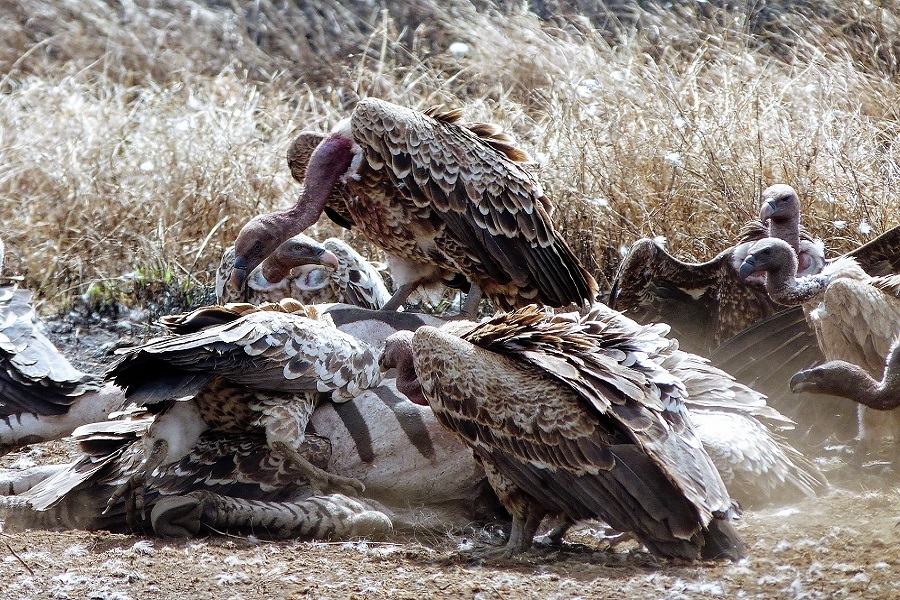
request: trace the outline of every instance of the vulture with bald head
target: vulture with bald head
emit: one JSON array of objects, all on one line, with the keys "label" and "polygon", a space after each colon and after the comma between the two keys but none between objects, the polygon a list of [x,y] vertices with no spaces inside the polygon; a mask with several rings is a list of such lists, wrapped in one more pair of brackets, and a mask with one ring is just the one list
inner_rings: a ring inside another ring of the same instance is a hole
[{"label": "vulture with bald head", "polygon": [[730,557],[735,560],[744,554],[744,544],[730,524],[732,502],[720,476],[694,433],[682,399],[688,394],[682,381],[649,357],[674,343],[650,327],[627,332],[602,307],[584,316],[573,313],[555,315],[547,309],[532,306],[496,316],[478,325],[452,324],[440,329],[426,326],[412,332],[398,332],[389,339],[381,359],[382,368],[397,368],[398,388],[414,401],[430,404],[440,423],[458,435],[484,465],[488,480],[513,518],[512,534],[500,554],[508,557],[528,549],[545,515],[572,521],[601,518],[619,531],[633,532],[654,554],[687,559]]},{"label": "vulture with bald head", "polygon": [[303,190],[295,206],[290,209],[256,217],[243,227],[235,243],[235,270],[232,278],[237,285],[285,240],[313,225],[325,211],[358,228],[369,241],[385,251],[392,277],[399,288],[384,309],[397,309],[418,286],[438,282],[470,292],[464,311],[473,314],[482,291],[498,307],[506,310],[536,302],[556,307],[592,304],[598,290],[596,282],[581,265],[551,221],[552,207],[530,167],[529,159],[494,125],[460,123],[462,112],[435,109],[421,112],[371,98],[359,101],[350,118],[343,121],[314,149],[307,165]]},{"label": "vulture with bald head", "polygon": [[390,300],[390,295],[379,271],[347,243],[337,238],[329,238],[320,244],[305,234],[299,234],[286,240],[248,276],[242,290],[235,287],[232,277],[235,259],[234,246],[230,247],[224,252],[216,277],[217,303],[246,302],[258,304],[292,298],[304,304],[343,303],[374,309],[378,309]]},{"label": "vulture with bald head", "polygon": [[[872,378],[881,376],[892,343],[900,333],[900,275],[872,277],[868,275],[852,257],[844,257],[827,264],[820,274],[797,278],[798,260],[792,248],[780,239],[768,238],[755,243],[740,267],[740,274],[745,277],[760,270],[766,272],[766,289],[773,300],[788,306],[802,306],[810,325],[815,332],[819,347],[827,360],[840,360],[862,367]],[[884,437],[900,441],[900,420],[873,413],[864,406],[859,407],[859,436],[871,451]]]},{"label": "vulture with bald head", "polygon": [[791,185],[776,184],[763,191],[758,221],[751,221],[744,226],[739,242],[705,263],[686,263],[672,256],[655,240],[644,238],[633,243],[621,264],[610,294],[610,306],[643,323],[663,321],[672,326],[674,336],[680,340],[684,349],[706,355],[715,347],[753,323],[778,311],[780,307],[767,297],[762,274],[743,280],[736,274],[748,249],[753,242],[768,236],[777,237],[786,241],[801,255],[808,273],[818,272],[824,262],[824,249],[821,242],[812,240],[800,227],[800,199]]}]

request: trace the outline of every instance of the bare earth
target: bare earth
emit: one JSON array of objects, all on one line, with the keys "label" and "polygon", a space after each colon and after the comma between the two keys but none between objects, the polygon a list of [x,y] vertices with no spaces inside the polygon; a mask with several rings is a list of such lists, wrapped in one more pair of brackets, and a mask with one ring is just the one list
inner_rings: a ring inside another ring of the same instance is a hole
[{"label": "bare earth", "polygon": [[[900,593],[900,487],[895,476],[856,478],[856,471],[845,466],[838,471],[826,468],[834,486],[826,496],[776,508],[746,511],[737,526],[750,546],[749,557],[741,562],[687,564],[659,561],[627,541],[610,550],[608,542],[587,527],[568,535],[569,546],[562,550],[534,550],[522,558],[478,564],[458,551],[472,545],[469,539],[431,533],[375,541],[301,542],[273,542],[252,538],[217,535],[186,541],[90,532],[50,532],[0,533],[0,599],[50,598],[143,599],[186,597],[196,600],[207,598],[500,598],[508,599],[533,598],[898,598]],[[55,327],[55,341],[84,368],[99,371],[108,359],[100,349],[124,332],[108,333],[97,327],[77,333],[68,327]],[[76,451],[70,442],[52,442],[0,458],[0,469],[72,461]],[[73,348],[76,336],[83,346]]]},{"label": "bare earth", "polygon": [[[750,546],[749,558],[739,562],[687,564],[657,561],[628,541],[613,549],[588,526],[568,535],[571,545],[562,550],[536,550],[518,559],[477,564],[457,551],[470,545],[470,539],[429,533],[376,541],[282,542],[218,535],[187,541],[77,531],[0,534],[0,599],[47,598],[147,599],[180,597],[189,591],[194,599],[209,598],[577,598],[621,597],[638,598],[900,598],[900,488],[887,486],[867,491],[857,485],[836,486],[827,496],[783,507],[746,512],[737,526]],[[0,459],[0,468],[65,460],[72,448],[59,441]]]}]

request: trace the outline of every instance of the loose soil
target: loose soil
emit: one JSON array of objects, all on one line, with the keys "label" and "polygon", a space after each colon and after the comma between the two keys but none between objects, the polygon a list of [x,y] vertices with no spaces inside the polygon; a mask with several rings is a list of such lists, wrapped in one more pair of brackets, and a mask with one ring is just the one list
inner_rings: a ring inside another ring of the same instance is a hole
[{"label": "loose soil", "polygon": [[[460,551],[472,546],[471,538],[430,533],[372,541],[359,540],[328,542],[271,542],[254,538],[218,535],[189,540],[171,540],[95,532],[32,532],[0,534],[0,599],[46,598],[143,599],[190,597],[194,600],[209,598],[501,598],[505,599],[546,598],[900,598],[900,486],[891,474],[866,475],[864,484],[853,469],[828,466],[833,485],[827,495],[783,506],[745,511],[737,527],[749,545],[748,557],[739,562],[689,564],[657,560],[628,541],[610,549],[608,541],[587,526],[568,534],[565,549],[533,551],[517,559],[474,562]],[[72,460],[75,450],[69,442],[51,442],[0,459],[0,468],[21,468],[34,464]],[[79,354],[87,361],[105,362],[100,351],[86,352],[83,345]],[[65,346],[74,332],[57,326],[56,341]],[[93,350],[102,342],[102,331],[90,331],[90,338]]]}]

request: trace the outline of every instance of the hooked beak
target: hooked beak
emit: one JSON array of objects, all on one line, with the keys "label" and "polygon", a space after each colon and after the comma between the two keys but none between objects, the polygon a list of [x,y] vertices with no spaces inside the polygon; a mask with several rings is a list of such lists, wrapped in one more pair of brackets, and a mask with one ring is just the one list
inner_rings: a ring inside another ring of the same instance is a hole
[{"label": "hooked beak", "polygon": [[340,265],[337,256],[331,252],[323,248],[318,256],[319,264],[330,268],[333,270],[338,270]]},{"label": "hooked beak", "polygon": [[236,257],[230,279],[231,285],[238,290],[242,290],[248,275],[248,266],[246,260],[242,257]]},{"label": "hooked beak", "polygon": [[791,393],[800,393],[806,391],[808,382],[808,376],[811,371],[809,370],[801,370],[793,375],[789,382]]},{"label": "hooked beak", "polygon": [[770,199],[761,205],[759,216],[761,222],[765,223],[775,212],[775,203],[774,199]]},{"label": "hooked beak", "polygon": [[739,269],[738,273],[741,280],[745,280],[756,270],[755,268],[756,258],[752,255],[748,255],[750,256],[745,257]]}]

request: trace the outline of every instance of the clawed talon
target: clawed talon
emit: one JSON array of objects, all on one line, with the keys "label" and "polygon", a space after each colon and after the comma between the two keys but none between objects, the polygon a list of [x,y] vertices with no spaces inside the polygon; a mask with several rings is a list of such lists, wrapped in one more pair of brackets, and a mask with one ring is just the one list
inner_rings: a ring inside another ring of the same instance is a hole
[{"label": "clawed talon", "polygon": [[117,487],[107,502],[107,505],[102,514],[106,515],[121,498],[125,500],[126,520],[130,529],[134,531],[139,530],[139,525],[135,515],[140,514],[141,520],[146,522],[146,507],[145,498],[147,475],[153,472],[164,460],[168,451],[168,444],[163,438],[155,441],[150,451],[146,456],[142,466],[124,482]]},{"label": "clawed talon", "polygon": [[318,494],[324,494],[336,492],[351,496],[357,496],[365,491],[365,486],[359,479],[332,474],[314,465],[301,455],[293,448],[282,442],[278,442],[274,445],[306,476],[314,490]]},{"label": "clawed talon", "polygon": [[142,520],[146,519],[144,494],[146,487],[146,478],[142,472],[133,475],[115,489],[107,502],[107,505],[102,514],[108,514],[118,501],[124,499],[125,503],[126,519],[128,525],[131,530],[135,530],[139,529],[136,515],[140,514]]}]

